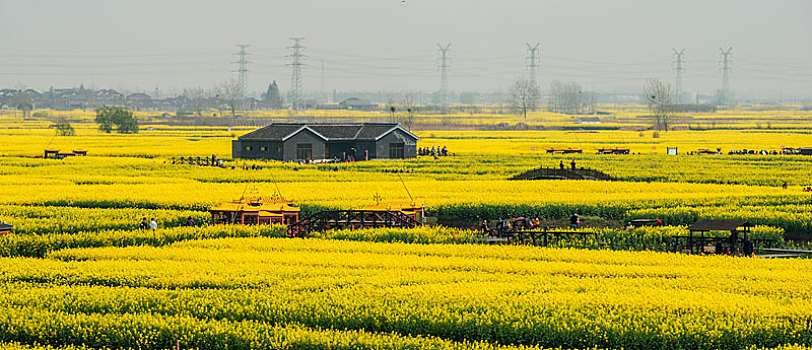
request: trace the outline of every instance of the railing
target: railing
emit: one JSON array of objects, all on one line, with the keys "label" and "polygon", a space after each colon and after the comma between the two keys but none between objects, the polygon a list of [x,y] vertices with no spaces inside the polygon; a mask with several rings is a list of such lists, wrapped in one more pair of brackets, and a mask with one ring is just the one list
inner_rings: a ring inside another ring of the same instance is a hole
[{"label": "railing", "polygon": [[547,246],[551,243],[562,239],[567,240],[573,237],[582,239],[587,236],[594,235],[594,232],[584,231],[550,231],[546,230],[538,231],[516,231],[509,230],[505,231],[493,231],[485,238],[487,243],[511,242],[512,243],[523,243],[541,246]]},{"label": "railing", "polygon": [[381,227],[412,228],[416,227],[420,225],[418,221],[400,211],[351,210],[329,210],[316,213],[307,218],[296,223],[288,226],[288,235],[293,236],[302,236],[314,231],[323,231],[331,229],[356,229]]},{"label": "railing", "polygon": [[514,180],[525,180],[548,179],[571,179],[580,180],[584,179],[591,180],[599,180],[610,181],[614,180],[610,175],[594,169],[587,168],[571,169],[549,168],[538,168],[516,175],[509,179]]}]

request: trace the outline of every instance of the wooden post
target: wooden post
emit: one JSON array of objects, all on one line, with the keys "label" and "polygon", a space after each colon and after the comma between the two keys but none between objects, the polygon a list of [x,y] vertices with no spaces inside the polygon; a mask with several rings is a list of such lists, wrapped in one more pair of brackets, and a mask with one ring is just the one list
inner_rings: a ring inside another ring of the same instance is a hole
[{"label": "wooden post", "polygon": [[701,249],[700,254],[704,254],[704,248],[705,244],[704,237],[704,231],[702,231],[701,234],[701,241],[700,241],[702,245],[701,244]]}]

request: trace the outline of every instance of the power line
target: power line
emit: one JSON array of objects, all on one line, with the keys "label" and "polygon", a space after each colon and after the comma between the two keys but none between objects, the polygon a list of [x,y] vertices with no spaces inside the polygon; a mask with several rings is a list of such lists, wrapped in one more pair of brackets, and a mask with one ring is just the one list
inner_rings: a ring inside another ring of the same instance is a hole
[{"label": "power line", "polygon": [[732,51],[733,47],[730,47],[726,50],[719,48],[722,59],[719,63],[722,63],[722,87],[720,91],[719,102],[722,105],[728,105],[731,101],[729,81],[730,61],[729,57]]},{"label": "power line", "polygon": [[449,67],[447,55],[450,47],[450,43],[448,43],[444,46],[437,44],[440,54],[440,62],[441,78],[440,97],[439,104],[442,106],[446,106],[448,103],[448,71]]},{"label": "power line", "polygon": [[290,92],[291,98],[291,106],[294,111],[298,111],[302,105],[303,90],[302,73],[302,67],[303,65],[302,58],[307,57],[300,52],[306,47],[300,45],[300,41],[305,39],[302,37],[289,38],[294,41],[294,45],[287,48],[293,49],[293,54],[288,56],[292,58],[292,62],[289,64],[291,67],[291,88]]},{"label": "power line", "polygon": [[685,47],[678,51],[672,48],[675,58],[674,62],[675,66],[674,68],[675,76],[675,84],[676,98],[676,102],[680,104],[683,102],[682,82],[683,62],[683,56],[685,52]]}]

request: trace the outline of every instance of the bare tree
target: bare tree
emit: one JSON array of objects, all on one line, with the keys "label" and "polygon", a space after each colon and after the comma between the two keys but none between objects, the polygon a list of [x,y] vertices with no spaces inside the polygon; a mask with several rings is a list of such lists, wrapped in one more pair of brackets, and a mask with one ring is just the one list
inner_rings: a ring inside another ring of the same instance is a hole
[{"label": "bare tree", "polygon": [[671,127],[676,118],[675,107],[673,101],[673,91],[670,83],[654,79],[648,79],[644,85],[644,93],[643,98],[646,103],[653,114],[655,126],[654,127],[658,130],[668,131]]},{"label": "bare tree", "polygon": [[536,81],[527,79],[519,79],[513,83],[510,89],[510,101],[514,111],[516,111],[526,119],[528,110],[535,110],[540,96],[540,90]]},{"label": "bare tree", "polygon": [[34,106],[32,96],[24,89],[20,89],[13,97],[12,104],[17,108],[22,111],[23,118],[29,117],[32,110]]},{"label": "bare tree", "polygon": [[579,84],[572,82],[568,82],[552,81],[550,89],[550,107],[552,111],[556,113],[575,114],[595,113],[595,109],[596,97],[594,92],[588,92],[583,90]]},{"label": "bare tree", "polygon": [[231,112],[232,118],[236,118],[236,111],[242,107],[242,95],[240,85],[236,80],[233,79],[220,84],[216,89],[217,93],[218,104],[221,102],[225,104]]},{"label": "bare tree", "polygon": [[211,96],[210,92],[202,88],[198,87],[199,88],[188,89],[184,89],[182,96],[183,98],[183,102],[186,108],[197,113],[198,117],[202,117],[202,111],[209,107],[209,101]]},{"label": "bare tree", "polygon": [[414,114],[416,111],[418,97],[416,93],[410,92],[404,92],[403,99],[403,107],[406,112],[406,117],[404,123],[407,128],[410,132],[412,127],[414,123]]}]

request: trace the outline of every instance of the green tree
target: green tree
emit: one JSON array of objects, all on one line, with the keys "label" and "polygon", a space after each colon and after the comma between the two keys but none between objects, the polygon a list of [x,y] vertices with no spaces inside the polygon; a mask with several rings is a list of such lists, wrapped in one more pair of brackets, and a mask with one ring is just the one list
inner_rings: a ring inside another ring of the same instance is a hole
[{"label": "green tree", "polygon": [[59,136],[75,136],[75,130],[69,122],[63,117],[58,121],[55,128],[56,128],[56,134]]},{"label": "green tree", "polygon": [[137,119],[130,110],[119,107],[103,107],[96,110],[96,116],[95,120],[99,125],[99,130],[109,133],[115,128],[118,133],[130,134],[131,133],[138,133],[139,124]]}]

